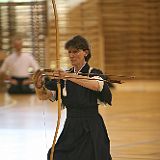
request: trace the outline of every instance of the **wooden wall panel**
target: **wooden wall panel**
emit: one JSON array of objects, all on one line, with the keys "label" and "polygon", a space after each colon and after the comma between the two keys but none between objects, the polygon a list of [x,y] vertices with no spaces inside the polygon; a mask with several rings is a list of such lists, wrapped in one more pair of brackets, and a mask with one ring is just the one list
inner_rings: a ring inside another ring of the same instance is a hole
[{"label": "wooden wall panel", "polygon": [[[67,53],[64,49],[64,44],[67,40],[76,35],[82,35],[86,37],[90,43],[91,45],[92,54],[91,65],[93,65],[102,68],[104,63],[101,63],[103,59],[103,51],[104,51],[102,42],[103,38],[101,28],[101,21],[99,17],[100,17],[99,6],[98,0],[87,1],[83,1],[73,7],[69,5],[69,1],[62,0],[58,0],[57,3],[57,7],[59,19],[60,42],[61,60],[61,64],[62,68],[66,68],[66,67],[70,66],[70,64]],[[49,12],[50,22],[49,27],[49,31],[47,44],[53,47],[48,47],[49,49],[47,53],[48,55],[47,63],[53,65],[51,66],[55,66],[55,31],[55,26],[53,25],[54,21],[53,13]],[[49,8],[51,9],[50,12],[53,8]],[[51,6],[51,4],[48,5]]]},{"label": "wooden wall panel", "polygon": [[103,28],[105,39],[105,70],[112,73],[117,74],[131,74],[135,75],[138,79],[160,79],[160,29],[159,31],[160,25],[160,0],[127,0],[129,1],[121,0],[101,0],[101,5],[103,24]]},{"label": "wooden wall panel", "polygon": [[1,50],[7,54],[11,54],[13,50],[11,40],[16,33],[21,34],[23,37],[23,50],[21,51],[26,52],[32,54],[36,59],[39,63],[41,67],[45,67],[45,39],[47,28],[47,5],[46,1],[42,1],[38,2],[39,1],[35,2],[14,2],[0,3],[0,50]]},{"label": "wooden wall panel", "polygon": [[[59,19],[60,35],[61,59],[61,63],[63,68],[69,66],[69,62],[68,57],[63,47],[65,42],[71,37],[77,34],[84,35],[89,41],[91,45],[93,55],[92,53],[91,65],[99,67],[107,73],[118,74],[131,75],[135,75],[139,79],[160,79],[160,29],[160,1],[158,0],[91,0],[83,0],[79,3],[73,7],[69,1],[63,0],[56,1],[57,5]],[[55,61],[55,27],[53,23],[54,22],[53,13],[51,13],[52,8],[50,6],[49,18],[50,16],[49,27],[47,45],[48,52],[47,53],[47,63],[48,65],[52,64],[54,67]]]}]

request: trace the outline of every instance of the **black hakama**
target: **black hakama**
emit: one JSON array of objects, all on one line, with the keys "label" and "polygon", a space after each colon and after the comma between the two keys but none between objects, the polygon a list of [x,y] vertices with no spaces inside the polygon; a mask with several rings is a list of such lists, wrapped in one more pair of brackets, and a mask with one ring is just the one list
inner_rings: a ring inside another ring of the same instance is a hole
[{"label": "black hakama", "polygon": [[[98,104],[97,99],[106,104],[111,104],[112,96],[109,87],[105,81],[103,88],[101,92],[97,91],[93,91],[78,85],[70,81],[66,81],[66,87],[67,94],[65,97],[62,93],[62,104],[66,107],[67,111],[67,116],[62,133],[56,143],[53,158],[53,160],[111,160],[110,149],[110,142],[104,122],[101,116],[98,111]],[[49,89],[55,89],[55,82],[51,81],[47,81],[45,86]],[[88,73],[90,68],[87,63],[81,70],[82,73]],[[101,71],[96,69],[92,69],[91,73],[95,73],[99,74],[102,73]],[[50,156],[50,149],[48,155],[48,160]],[[64,86],[64,84],[62,81],[62,90]],[[106,77],[101,77],[104,78]]]}]

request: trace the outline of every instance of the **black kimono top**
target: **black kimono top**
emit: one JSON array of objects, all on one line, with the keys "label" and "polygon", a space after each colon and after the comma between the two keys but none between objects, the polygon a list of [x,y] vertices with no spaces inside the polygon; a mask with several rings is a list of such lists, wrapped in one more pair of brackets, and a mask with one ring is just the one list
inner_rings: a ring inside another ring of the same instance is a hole
[{"label": "black kimono top", "polygon": [[[107,104],[111,105],[112,97],[112,95],[107,83],[107,82],[104,81],[103,89],[100,91],[94,91],[87,88],[81,86],[68,80],[66,80],[66,86],[65,84],[67,95],[63,95],[64,81],[65,80],[61,80],[61,85],[62,93],[61,97],[62,99],[62,104],[67,108],[89,108],[97,107],[99,104],[98,105],[98,100],[99,100],[106,105]],[[100,70],[95,68],[91,69],[90,68],[90,67],[87,62],[84,67],[80,70],[80,73],[95,73],[93,74],[96,75],[102,74],[102,70],[101,72]],[[46,79],[45,83],[45,87],[50,90],[53,90],[57,92],[57,85],[56,80],[52,80]],[[74,73],[74,68],[71,68],[69,71],[72,73]],[[106,77],[102,75],[99,76],[103,79],[106,79]],[[56,93],[56,101],[57,99],[57,95]],[[93,75],[89,77],[91,77],[94,76]]]}]

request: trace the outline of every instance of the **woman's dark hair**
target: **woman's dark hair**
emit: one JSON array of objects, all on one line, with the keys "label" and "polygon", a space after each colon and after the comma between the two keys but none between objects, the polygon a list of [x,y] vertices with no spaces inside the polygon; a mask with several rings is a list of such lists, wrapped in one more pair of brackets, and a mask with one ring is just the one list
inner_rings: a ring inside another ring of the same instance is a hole
[{"label": "woman's dark hair", "polygon": [[79,35],[75,36],[73,38],[66,42],[65,47],[65,49],[73,48],[78,49],[82,49],[83,51],[87,51],[88,54],[87,55],[85,58],[85,61],[88,62],[91,57],[91,53],[88,42],[87,41],[85,38]]}]

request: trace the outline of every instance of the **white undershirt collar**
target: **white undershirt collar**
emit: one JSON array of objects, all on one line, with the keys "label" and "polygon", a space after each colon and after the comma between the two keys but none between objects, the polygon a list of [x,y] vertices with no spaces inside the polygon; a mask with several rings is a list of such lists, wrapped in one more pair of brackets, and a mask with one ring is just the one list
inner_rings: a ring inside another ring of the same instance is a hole
[{"label": "white undershirt collar", "polygon": [[85,62],[77,73],[76,73],[75,66],[74,69],[74,73],[75,73],[78,74],[86,64],[86,62]]}]

